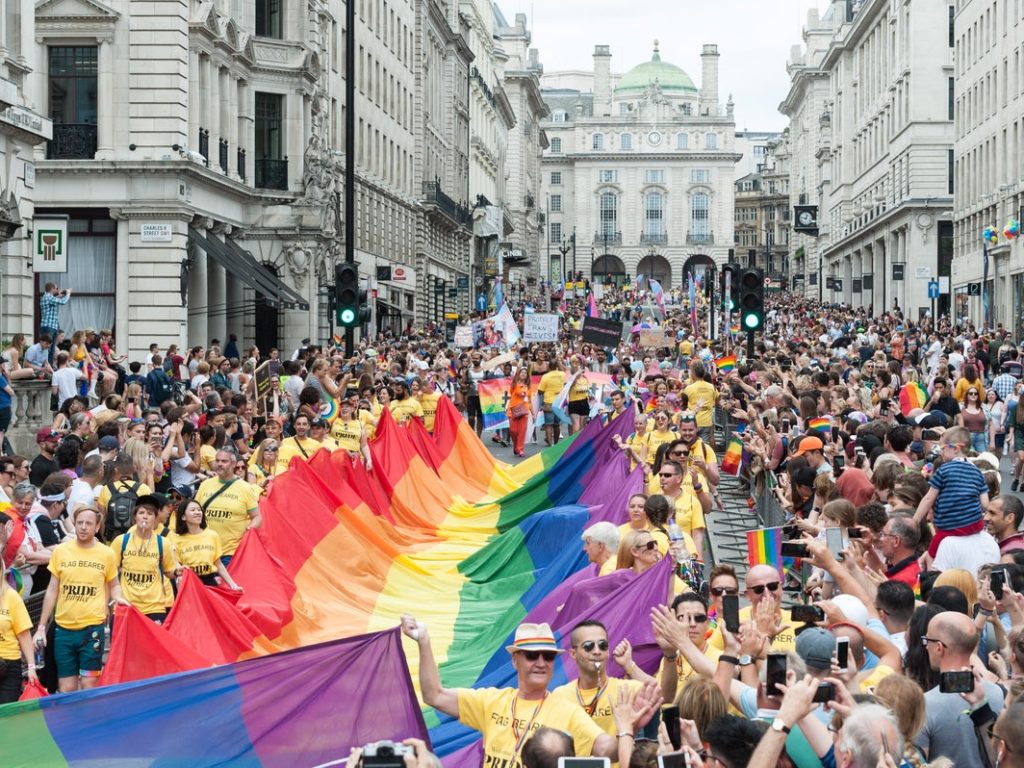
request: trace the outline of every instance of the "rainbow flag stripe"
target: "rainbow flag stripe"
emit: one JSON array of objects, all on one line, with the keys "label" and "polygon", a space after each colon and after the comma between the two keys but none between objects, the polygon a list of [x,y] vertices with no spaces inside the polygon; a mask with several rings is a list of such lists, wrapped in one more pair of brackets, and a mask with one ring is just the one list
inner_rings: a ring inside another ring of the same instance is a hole
[{"label": "rainbow flag stripe", "polygon": [[738,476],[742,467],[742,462],[743,446],[742,439],[734,433],[731,438],[721,462],[721,471],[733,476]]},{"label": "rainbow flag stripe", "polygon": [[761,564],[769,565],[777,569],[781,578],[784,574],[784,564],[781,552],[781,545],[783,537],[781,528],[767,528],[747,532],[748,566],[753,566]]},{"label": "rainbow flag stripe", "polygon": [[823,432],[831,429],[832,423],[831,417],[826,416],[824,417],[820,417],[808,420],[807,425],[808,431],[819,431]]},{"label": "rainbow flag stripe", "polygon": [[[440,398],[433,436],[416,421],[400,428],[385,410],[370,446],[374,467],[371,473],[343,452],[318,452],[305,461],[296,458],[261,500],[262,528],[246,533],[229,568],[245,593],[228,593],[186,577],[167,622],[160,627],[130,614],[117,622],[107,667],[98,689],[0,707],[0,754],[21,756],[27,765],[111,764],[128,756],[152,764],[154,750],[163,757],[182,754],[189,766],[223,765],[223,755],[238,755],[243,765],[315,764],[388,732],[415,734],[422,730],[400,712],[401,689],[397,682],[382,694],[376,680],[354,684],[356,690],[374,690],[374,701],[397,709],[395,715],[360,709],[366,701],[351,691],[332,642],[340,638],[391,637],[402,613],[412,612],[429,627],[445,686],[476,686],[497,666],[506,676],[511,670],[504,648],[518,623],[535,610],[557,610],[567,620],[588,614],[616,621],[618,636],[630,639],[637,661],[653,672],[659,660],[647,617],[652,600],[665,601],[668,579],[635,579],[623,584],[618,618],[606,614],[607,583],[598,578],[592,594],[573,597],[588,565],[579,543],[581,531],[594,521],[624,522],[627,496],[643,487],[642,473],[629,471],[612,439],[635,430],[632,411],[604,425],[596,419],[574,436],[512,468],[494,460],[448,399]],[[434,749],[452,767],[470,766],[459,755],[477,737],[427,711],[424,716]],[[305,714],[293,716],[301,731],[280,726],[280,735],[269,733],[267,711],[288,719],[296,696],[308,705],[314,723],[326,707],[340,727],[307,728]],[[218,752],[202,751],[208,735],[194,736],[196,745],[182,745],[178,723],[208,718]],[[390,656],[387,665],[415,681],[416,675]],[[405,640],[408,664],[419,663],[415,649]],[[331,657],[299,655],[328,647]],[[373,735],[350,724],[381,726]],[[35,752],[18,743],[30,733]],[[88,701],[88,717],[76,703]],[[309,681],[300,668],[319,676]]]},{"label": "rainbow flag stripe", "polygon": [[907,417],[913,409],[923,409],[929,400],[928,392],[920,382],[910,382],[901,388],[899,395],[899,401],[902,415]]},{"label": "rainbow flag stripe", "polygon": [[716,366],[721,373],[729,373],[735,369],[737,359],[735,354],[716,359]]}]

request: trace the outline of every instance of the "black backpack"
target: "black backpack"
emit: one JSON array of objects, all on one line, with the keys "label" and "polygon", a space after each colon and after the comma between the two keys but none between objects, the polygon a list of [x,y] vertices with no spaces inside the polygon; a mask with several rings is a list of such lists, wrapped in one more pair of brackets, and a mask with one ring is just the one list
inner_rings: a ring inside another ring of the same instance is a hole
[{"label": "black backpack", "polygon": [[150,397],[150,405],[157,406],[170,399],[174,396],[174,388],[173,383],[166,373],[156,368],[149,376],[148,386]]},{"label": "black backpack", "polygon": [[132,514],[139,498],[138,493],[141,483],[135,482],[131,487],[118,489],[114,483],[107,486],[111,494],[107,505],[106,524],[107,538],[109,542],[115,536],[127,531],[131,525]]}]

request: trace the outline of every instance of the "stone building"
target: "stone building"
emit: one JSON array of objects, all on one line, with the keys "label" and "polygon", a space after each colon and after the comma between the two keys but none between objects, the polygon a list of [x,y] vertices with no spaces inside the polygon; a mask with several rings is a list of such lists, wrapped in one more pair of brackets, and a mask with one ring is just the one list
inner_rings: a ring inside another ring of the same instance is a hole
[{"label": "stone building", "polygon": [[754,171],[737,180],[735,186],[735,250],[737,261],[743,264],[762,268],[778,288],[791,287],[789,265],[790,209],[788,155],[787,144],[782,136],[768,141]]},{"label": "stone building", "polygon": [[[897,4],[886,0],[834,0],[821,22],[831,28],[831,38],[819,61],[815,52],[804,65],[793,61],[794,87],[783,107],[788,115],[803,114],[800,130],[791,130],[790,139],[803,152],[816,151],[820,197],[818,242],[824,299],[866,306],[874,315],[897,306],[916,320],[929,313],[928,284],[932,278],[948,282],[952,258],[953,130],[953,22],[947,4],[913,0]],[[815,79],[814,68],[828,76],[829,92],[826,109],[815,117],[814,91],[798,93]],[[806,138],[816,118],[828,142]],[[793,187],[797,199],[815,194],[806,181]],[[796,173],[808,167],[806,157],[792,163]]]},{"label": "stone building", "polygon": [[[959,3],[949,40],[955,43],[955,153],[954,213],[955,221],[952,272],[953,309],[956,319],[968,319],[977,327],[1002,325],[1010,330],[1016,340],[1024,338],[1024,247],[1020,239],[1007,239],[1001,234],[1009,219],[1024,220],[1024,29],[1024,12],[1019,3],[998,3],[965,0]],[[988,246],[988,267],[986,271],[982,232],[989,225],[1000,231],[997,243]]]},{"label": "stone building", "polygon": [[650,59],[619,76],[611,71],[611,49],[605,45],[595,46],[592,71],[552,72],[542,76],[542,92],[552,114],[543,124],[550,143],[542,158],[543,184],[548,217],[547,278],[556,286],[571,272],[618,284],[638,274],[658,279],[665,288],[681,286],[686,270],[725,262],[733,245],[734,168],[740,157],[735,150],[735,124],[731,99],[724,106],[719,98],[717,45],[703,46],[700,89],[685,71],[663,59],[657,43]]},{"label": "stone building", "polygon": [[[48,279],[75,288],[74,298],[61,314],[62,328],[112,327],[119,349],[138,359],[151,342],[204,344],[233,332],[242,346],[293,348],[303,336],[326,340],[330,323],[328,301],[334,265],[342,256],[341,225],[344,159],[345,5],[341,0],[134,2],[127,0],[40,0],[34,7],[35,32],[22,46],[24,109],[54,121],[53,138],[20,156],[35,166],[35,222],[62,222],[67,231],[67,272],[34,274],[24,260],[7,260],[13,286],[22,285],[23,303],[9,303],[3,331],[31,333],[37,325],[38,292]],[[472,57],[457,0],[418,0],[402,3],[358,0],[356,36],[356,258],[369,287],[375,288],[374,324],[397,329],[415,318],[429,319],[426,295],[433,281],[468,287],[470,242],[468,73]],[[389,280],[376,281],[379,267],[390,267]]]}]

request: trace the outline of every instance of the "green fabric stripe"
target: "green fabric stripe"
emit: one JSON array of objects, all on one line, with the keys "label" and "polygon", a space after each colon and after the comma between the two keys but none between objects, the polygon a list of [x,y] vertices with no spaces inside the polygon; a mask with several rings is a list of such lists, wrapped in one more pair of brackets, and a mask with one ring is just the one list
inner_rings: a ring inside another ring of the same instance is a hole
[{"label": "green fabric stripe", "polygon": [[50,768],[57,768],[69,765],[50,733],[44,715],[40,707],[40,700],[32,700],[0,706],[0,762],[7,768],[39,768],[43,766]]},{"label": "green fabric stripe", "polygon": [[548,494],[550,476],[547,470],[561,458],[580,433],[561,441],[557,444],[548,448],[543,452],[544,468],[533,476],[521,487],[498,500],[500,510],[496,526],[500,532],[520,523],[523,519],[536,512],[551,508],[553,504]]}]

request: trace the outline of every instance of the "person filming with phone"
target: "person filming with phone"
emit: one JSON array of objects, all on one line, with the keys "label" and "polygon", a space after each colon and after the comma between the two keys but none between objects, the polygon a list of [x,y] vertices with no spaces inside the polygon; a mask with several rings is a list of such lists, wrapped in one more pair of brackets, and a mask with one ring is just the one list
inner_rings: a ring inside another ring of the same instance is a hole
[{"label": "person filming with phone", "polygon": [[512,644],[506,647],[517,675],[516,688],[445,688],[442,684],[426,626],[407,614],[402,617],[401,631],[416,643],[420,653],[419,682],[424,703],[481,732],[484,752],[483,764],[495,768],[521,768],[521,753],[524,743],[544,725],[572,736],[577,755],[607,757],[627,766],[633,749],[635,731],[647,724],[661,703],[660,693],[653,682],[643,686],[639,692],[623,691],[612,705],[616,733],[609,736],[577,702],[549,694],[548,690],[557,657],[563,653],[548,624],[522,623],[517,627]]}]

